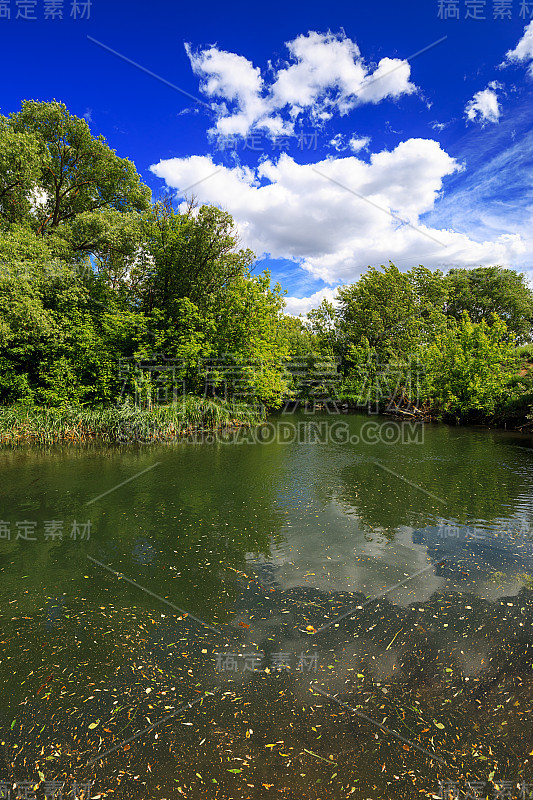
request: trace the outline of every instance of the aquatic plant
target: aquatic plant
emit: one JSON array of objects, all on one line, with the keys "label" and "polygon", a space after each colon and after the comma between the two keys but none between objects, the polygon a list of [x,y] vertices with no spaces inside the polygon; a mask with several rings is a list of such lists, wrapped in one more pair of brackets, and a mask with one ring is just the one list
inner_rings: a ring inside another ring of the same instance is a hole
[{"label": "aquatic plant", "polygon": [[62,441],[79,442],[97,439],[103,442],[145,442],[168,441],[199,432],[215,431],[222,428],[260,424],[265,419],[265,412],[259,407],[238,403],[186,396],[179,403],[155,407],[151,410],[142,409],[131,403],[91,409],[79,406],[66,406],[59,408],[47,408],[18,405],[0,407],[0,443],[30,442],[49,444]]}]

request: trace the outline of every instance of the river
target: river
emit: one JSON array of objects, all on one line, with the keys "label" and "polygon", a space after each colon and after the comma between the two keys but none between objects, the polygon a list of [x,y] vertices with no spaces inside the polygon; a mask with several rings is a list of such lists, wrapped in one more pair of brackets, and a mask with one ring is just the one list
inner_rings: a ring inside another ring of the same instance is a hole
[{"label": "river", "polygon": [[297,414],[273,416],[266,428],[162,445],[22,447],[1,450],[2,500],[0,515],[1,625],[0,796],[25,797],[34,785],[36,798],[101,797],[159,800],[174,798],[288,798],[294,800],[411,798],[473,796],[529,797],[533,790],[533,730],[529,721],[533,694],[533,441],[529,435],[479,428],[403,424],[381,416]]}]

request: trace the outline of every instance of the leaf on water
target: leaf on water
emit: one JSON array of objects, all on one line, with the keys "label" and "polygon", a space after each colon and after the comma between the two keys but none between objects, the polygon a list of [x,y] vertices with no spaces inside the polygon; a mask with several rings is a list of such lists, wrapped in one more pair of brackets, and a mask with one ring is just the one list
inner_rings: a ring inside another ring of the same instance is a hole
[{"label": "leaf on water", "polygon": [[240,769],[235,768],[233,769],[228,769],[227,771],[231,773],[239,773],[243,771]]},{"label": "leaf on water", "polygon": [[94,722],[90,724],[88,726],[91,730],[96,728],[100,723],[100,719],[99,719]]},{"label": "leaf on water", "polygon": [[433,721],[435,725],[438,729],[443,729],[445,728],[444,724],[440,723],[435,720],[433,720]]}]

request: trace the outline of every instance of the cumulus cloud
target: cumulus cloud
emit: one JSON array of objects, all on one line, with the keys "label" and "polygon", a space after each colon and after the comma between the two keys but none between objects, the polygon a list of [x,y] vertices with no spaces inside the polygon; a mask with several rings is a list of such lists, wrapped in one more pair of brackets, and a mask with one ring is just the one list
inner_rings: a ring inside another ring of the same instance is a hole
[{"label": "cumulus cloud", "polygon": [[296,119],[307,112],[317,123],[331,118],[335,112],[344,116],[356,106],[365,103],[376,104],[387,98],[393,99],[416,91],[415,85],[410,82],[410,63],[405,60],[385,57],[374,67],[366,63],[356,43],[344,34],[310,32],[286,43],[289,54],[287,65],[274,70],[272,78],[267,82],[259,69],[243,56],[222,50],[215,46],[195,52],[188,44],[186,48],[194,73],[200,78],[200,91],[214,100],[213,107],[217,114],[217,122],[212,132],[224,135],[245,135],[252,129],[264,130],[271,136],[293,134]]},{"label": "cumulus cloud", "polygon": [[299,164],[284,152],[277,160],[265,160],[253,169],[246,167],[217,167],[211,157],[196,156],[163,160],[150,168],[153,173],[166,181],[168,186],[180,191],[200,181],[194,189],[199,201],[224,207],[233,215],[240,232],[243,245],[251,247],[258,256],[288,259],[312,276],[330,286],[355,280],[370,264],[387,263],[389,259],[405,265],[423,263],[429,267],[507,263],[526,249],[520,235],[508,234],[479,243],[465,235],[449,229],[441,230],[428,226],[421,218],[433,208],[442,191],[443,180],[463,167],[443,150],[438,142],[430,139],[410,139],[400,143],[394,150],[375,153],[365,162],[354,155],[327,159],[315,163]]},{"label": "cumulus cloud", "polygon": [[530,62],[528,70],[529,74],[533,77],[533,20],[525,27],[523,35],[514,49],[507,52],[502,66],[508,66],[514,63],[519,63]]},{"label": "cumulus cloud", "polygon": [[350,148],[353,152],[357,152],[367,147],[371,140],[367,135],[366,137],[351,137],[348,144]]},{"label": "cumulus cloud", "polygon": [[371,140],[369,136],[363,137],[351,136],[346,143],[346,136],[341,133],[337,133],[329,142],[329,147],[334,148],[338,153],[349,149],[353,152],[357,152],[367,147]]},{"label": "cumulus cloud", "polygon": [[285,297],[286,303],[285,312],[293,316],[298,316],[301,314],[305,314],[312,309],[318,307],[324,299],[334,303],[337,289],[332,289],[326,288],[317,291],[310,296],[299,298],[292,296]]},{"label": "cumulus cloud", "polygon": [[329,146],[333,148],[338,152],[346,150],[346,145],[344,139],[345,139],[344,134],[338,133],[329,141]]},{"label": "cumulus cloud", "polygon": [[489,84],[489,87],[474,94],[473,99],[468,102],[465,108],[465,113],[468,120],[473,122],[477,122],[483,125],[489,122],[498,124],[500,115],[500,107],[496,90],[502,86],[494,81]]}]

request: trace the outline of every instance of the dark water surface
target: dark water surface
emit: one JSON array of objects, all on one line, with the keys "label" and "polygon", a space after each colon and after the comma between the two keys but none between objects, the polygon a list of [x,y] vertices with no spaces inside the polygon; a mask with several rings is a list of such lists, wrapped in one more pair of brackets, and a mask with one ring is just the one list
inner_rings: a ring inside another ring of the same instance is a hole
[{"label": "dark water surface", "polygon": [[380,417],[310,417],[303,414],[275,418],[260,442],[258,432],[224,440],[154,446],[25,448],[1,451],[0,567],[1,611],[0,794],[34,798],[101,797],[159,800],[174,798],[288,798],[292,800],[336,798],[533,797],[533,645],[533,439],[497,430],[428,426],[417,431]]}]

